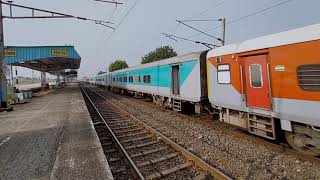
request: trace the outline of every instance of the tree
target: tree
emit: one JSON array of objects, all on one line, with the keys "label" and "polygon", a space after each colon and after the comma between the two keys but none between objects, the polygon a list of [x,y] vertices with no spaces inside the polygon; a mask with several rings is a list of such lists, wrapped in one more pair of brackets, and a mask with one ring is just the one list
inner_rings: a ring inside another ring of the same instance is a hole
[{"label": "tree", "polygon": [[113,62],[109,65],[108,69],[110,73],[111,72],[122,69],[127,68],[128,68],[128,66],[126,62],[127,61],[121,60],[117,60]]},{"label": "tree", "polygon": [[177,56],[177,54],[173,48],[169,46],[163,46],[159,48],[156,48],[156,50],[150,52],[142,58],[141,63],[142,64],[148,63],[160,60],[172,57]]}]

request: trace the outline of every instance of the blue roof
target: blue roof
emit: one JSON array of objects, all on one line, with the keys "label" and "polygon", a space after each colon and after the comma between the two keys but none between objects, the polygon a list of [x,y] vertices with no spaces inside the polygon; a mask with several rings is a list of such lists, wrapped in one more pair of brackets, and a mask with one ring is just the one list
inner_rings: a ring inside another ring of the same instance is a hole
[{"label": "blue roof", "polygon": [[[5,56],[5,63],[7,64],[11,64],[19,62],[34,61],[41,59],[55,58],[59,58],[63,57],[64,58],[77,59],[81,59],[81,58],[74,48],[73,46],[8,46],[4,48],[8,51],[15,51],[15,57],[13,54],[10,56]],[[62,52],[67,52],[67,54],[60,53],[59,55],[59,51]],[[58,53],[54,53],[54,52],[58,52]]]},{"label": "blue roof", "polygon": [[77,52],[74,48],[74,46],[6,46],[5,49],[5,63],[9,65],[21,66],[37,70],[45,71],[47,72],[65,69],[78,69],[80,66],[81,58]]}]

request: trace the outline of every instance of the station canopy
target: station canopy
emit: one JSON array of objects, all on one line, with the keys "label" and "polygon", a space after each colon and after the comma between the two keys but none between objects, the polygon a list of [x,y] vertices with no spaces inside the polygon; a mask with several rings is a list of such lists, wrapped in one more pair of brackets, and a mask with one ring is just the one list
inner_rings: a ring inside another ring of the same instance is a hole
[{"label": "station canopy", "polygon": [[56,74],[56,72],[60,72],[68,69],[75,70],[80,68],[81,58],[73,46],[6,46],[5,49],[5,62],[7,65],[20,66],[36,70],[43,72],[47,72],[52,74]]}]

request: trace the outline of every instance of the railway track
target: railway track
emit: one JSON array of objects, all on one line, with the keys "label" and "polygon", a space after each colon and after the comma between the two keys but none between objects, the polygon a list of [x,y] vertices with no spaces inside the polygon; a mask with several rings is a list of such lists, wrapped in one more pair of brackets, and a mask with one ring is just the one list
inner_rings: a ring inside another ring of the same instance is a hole
[{"label": "railway track", "polygon": [[[108,130],[108,126],[104,123],[104,119],[100,117],[101,114],[97,111],[88,98],[85,98],[86,104],[92,120],[93,124],[98,136],[109,165],[115,179],[134,179],[134,177],[133,172],[131,172],[126,159],[124,158],[124,154],[121,153],[120,148],[117,143],[112,137],[112,133]],[[104,113],[108,114],[108,111],[104,111]]]},{"label": "railway track", "polygon": [[112,172],[115,179],[232,179],[216,168],[212,167],[199,158],[155,130],[131,114],[117,106],[102,95],[90,88],[85,86],[80,86],[84,96],[94,125],[101,142]]},{"label": "railway track", "polygon": [[[283,142],[278,144],[277,143],[268,141],[260,137],[254,136],[240,129],[239,127],[233,126],[229,124],[221,123],[219,121],[215,122],[214,121],[214,125],[211,127],[218,130],[223,130],[224,132],[234,136],[239,136],[237,137],[253,140],[258,144],[262,144],[267,146],[276,151],[278,151],[298,158],[303,160],[312,162],[316,163],[320,163],[320,157],[306,156],[303,155],[297,151],[289,147],[289,145]],[[176,113],[176,115],[181,117],[182,118],[191,118],[198,122],[205,123],[213,123],[211,120],[212,117],[207,115],[187,115],[179,113]],[[140,100],[141,103],[145,103],[149,105],[151,105],[157,108],[162,108],[149,102],[146,102],[142,100],[128,96],[125,97],[128,98],[135,100]],[[113,94],[107,93],[109,94],[104,94],[105,97],[110,95],[114,98],[118,98]],[[105,91],[98,92],[102,94],[105,93]]]}]

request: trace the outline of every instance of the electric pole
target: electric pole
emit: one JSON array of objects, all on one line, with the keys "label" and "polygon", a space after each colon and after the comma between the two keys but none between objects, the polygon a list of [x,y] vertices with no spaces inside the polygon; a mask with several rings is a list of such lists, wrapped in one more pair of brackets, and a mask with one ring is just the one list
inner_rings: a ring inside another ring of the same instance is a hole
[{"label": "electric pole", "polygon": [[5,59],[4,42],[3,22],[2,7],[2,1],[0,0],[0,108],[7,108],[7,87],[6,78],[4,70],[4,57]]},{"label": "electric pole", "polygon": [[222,40],[221,43],[223,47],[225,45],[225,41],[226,29],[226,18],[222,18]]},{"label": "electric pole", "polygon": [[[114,29],[116,29],[108,25],[110,24],[114,24],[110,22],[94,19],[92,19],[84,17],[80,17],[62,13],[46,10],[15,4],[12,3],[12,1],[4,2],[0,0],[0,110],[2,109],[6,109],[8,108],[7,103],[7,85],[4,67],[5,61],[4,63],[5,55],[4,43],[3,20],[4,18],[15,19],[43,19],[64,18],[73,18],[81,20],[94,22],[95,24],[104,26],[108,28]],[[13,13],[13,7],[31,10],[31,15],[25,16],[14,16]],[[6,5],[9,6],[9,16],[3,16],[2,7],[2,5]],[[48,14],[46,15],[35,15],[35,12],[40,12]],[[117,4],[121,4],[123,3],[113,2],[112,0],[112,3]]]}]

